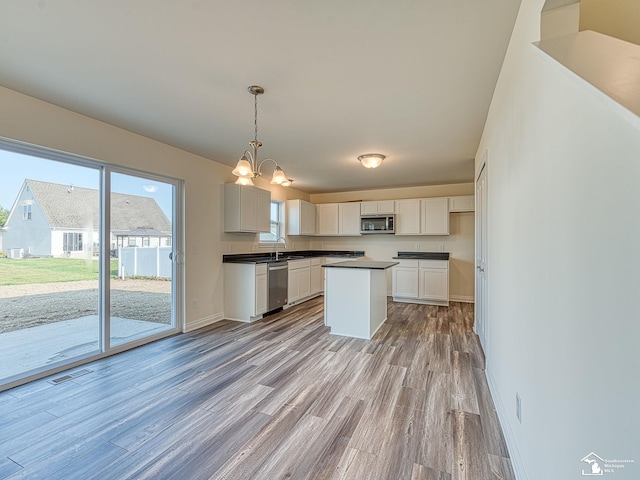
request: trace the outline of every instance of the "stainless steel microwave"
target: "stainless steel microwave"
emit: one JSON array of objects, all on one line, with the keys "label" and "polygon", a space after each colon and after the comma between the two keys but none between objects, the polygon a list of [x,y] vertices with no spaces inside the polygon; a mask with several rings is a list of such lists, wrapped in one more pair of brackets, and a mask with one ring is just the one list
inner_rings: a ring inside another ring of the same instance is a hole
[{"label": "stainless steel microwave", "polygon": [[395,234],[395,215],[391,215],[382,214],[380,215],[371,215],[361,216],[360,227],[360,234]]}]

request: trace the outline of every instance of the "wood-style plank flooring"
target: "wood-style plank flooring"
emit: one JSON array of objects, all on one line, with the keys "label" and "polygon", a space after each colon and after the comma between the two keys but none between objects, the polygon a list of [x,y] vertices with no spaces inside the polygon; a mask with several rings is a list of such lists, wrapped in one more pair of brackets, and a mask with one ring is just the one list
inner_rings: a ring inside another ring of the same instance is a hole
[{"label": "wood-style plank flooring", "polygon": [[305,479],[475,480],[515,479],[484,373],[484,357],[473,329],[473,304],[452,303],[449,308],[389,302],[389,319],[371,341],[329,335],[323,323],[322,296],[250,325],[224,321],[205,329],[160,341],[68,371],[92,371],[55,386],[46,378],[0,394],[0,479]]}]

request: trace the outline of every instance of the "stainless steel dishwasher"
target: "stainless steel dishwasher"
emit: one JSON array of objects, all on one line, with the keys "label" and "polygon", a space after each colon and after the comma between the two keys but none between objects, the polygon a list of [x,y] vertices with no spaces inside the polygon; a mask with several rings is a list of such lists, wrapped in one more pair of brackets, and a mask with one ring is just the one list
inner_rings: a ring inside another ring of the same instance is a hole
[{"label": "stainless steel dishwasher", "polygon": [[268,264],[268,312],[283,306],[287,303],[288,289],[288,261],[282,261],[280,262],[273,262]]}]

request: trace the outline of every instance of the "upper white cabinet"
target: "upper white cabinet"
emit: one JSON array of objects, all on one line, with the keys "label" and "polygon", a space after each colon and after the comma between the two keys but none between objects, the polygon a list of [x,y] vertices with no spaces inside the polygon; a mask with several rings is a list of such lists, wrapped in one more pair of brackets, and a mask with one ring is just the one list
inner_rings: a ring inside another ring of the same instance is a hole
[{"label": "upper white cabinet", "polygon": [[449,202],[447,197],[440,197],[436,198],[421,199],[421,233],[428,235],[449,235]]},{"label": "upper white cabinet", "polygon": [[249,233],[270,232],[270,210],[271,194],[269,191],[250,186],[245,186],[233,184],[224,184],[224,232],[245,232]]},{"label": "upper white cabinet", "polygon": [[360,202],[354,202],[352,203],[342,203],[338,204],[339,208],[339,228],[338,235],[360,236]]},{"label": "upper white cabinet", "polygon": [[320,204],[316,205],[317,223],[317,229],[316,234],[322,236],[334,236],[339,235],[360,236],[360,202],[351,202],[349,203],[340,203]]},{"label": "upper white cabinet", "polygon": [[461,196],[449,197],[449,212],[473,212],[475,209],[475,199],[474,195],[467,195]]},{"label": "upper white cabinet", "polygon": [[360,207],[360,211],[361,215],[393,214],[395,213],[395,200],[387,200],[385,201],[369,201],[361,202]]},{"label": "upper white cabinet", "polygon": [[420,199],[395,200],[396,215],[395,234],[398,235],[417,235],[421,233],[420,227],[421,219],[421,203]]},{"label": "upper white cabinet", "polygon": [[320,204],[316,205],[317,221],[317,235],[338,235],[338,203],[331,203],[329,204]]},{"label": "upper white cabinet", "polygon": [[287,216],[287,235],[316,235],[316,205],[306,201],[297,199],[299,200],[289,200],[286,202]]}]

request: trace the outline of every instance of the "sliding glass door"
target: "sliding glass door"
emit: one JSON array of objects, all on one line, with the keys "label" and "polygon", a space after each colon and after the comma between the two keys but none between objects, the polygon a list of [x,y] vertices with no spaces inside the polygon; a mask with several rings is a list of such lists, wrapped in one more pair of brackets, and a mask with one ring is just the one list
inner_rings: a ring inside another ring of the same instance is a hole
[{"label": "sliding glass door", "polygon": [[111,173],[111,223],[110,254],[117,262],[117,274],[110,277],[110,345],[115,346],[174,328],[173,299],[174,215],[173,211],[174,185],[161,181],[119,173]]},{"label": "sliding glass door", "polygon": [[181,272],[177,260],[181,235],[181,219],[178,215],[182,184],[177,180],[116,168],[91,160],[5,140],[0,141],[0,298],[0,389],[112,353],[176,332],[180,300],[176,294]]}]

